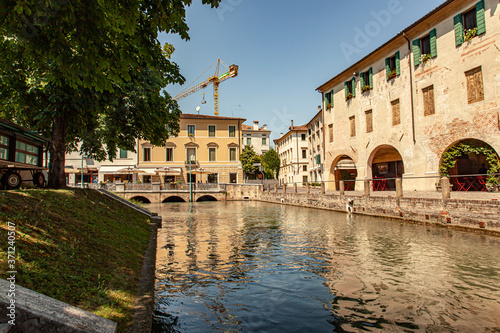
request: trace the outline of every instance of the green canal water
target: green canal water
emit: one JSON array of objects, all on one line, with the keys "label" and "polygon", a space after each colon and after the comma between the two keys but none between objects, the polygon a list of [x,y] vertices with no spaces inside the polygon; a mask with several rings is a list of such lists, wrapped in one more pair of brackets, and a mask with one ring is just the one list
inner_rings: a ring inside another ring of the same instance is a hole
[{"label": "green canal water", "polygon": [[156,301],[152,332],[500,332],[500,238],[368,217],[353,216],[327,211],[255,202],[203,202],[194,204],[184,203],[152,204],[147,207],[163,216],[163,228],[159,231],[157,261]]}]

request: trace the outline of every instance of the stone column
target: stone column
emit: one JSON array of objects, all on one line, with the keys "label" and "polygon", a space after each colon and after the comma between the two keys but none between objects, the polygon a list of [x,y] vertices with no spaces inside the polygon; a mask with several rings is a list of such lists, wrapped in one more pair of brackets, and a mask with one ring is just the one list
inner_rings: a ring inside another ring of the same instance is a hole
[{"label": "stone column", "polygon": [[397,178],[396,181],[396,197],[398,198],[403,197],[402,178]]},{"label": "stone column", "polygon": [[339,189],[340,195],[343,195],[341,196],[345,195],[345,187],[344,182],[342,179],[339,183]]},{"label": "stone column", "polygon": [[160,191],[161,189],[161,183],[152,183],[152,191]]},{"label": "stone column", "polygon": [[286,193],[287,184],[284,184],[283,187],[283,193]]},{"label": "stone column", "polygon": [[321,194],[325,194],[326,192],[325,183],[323,180],[321,183]]},{"label": "stone column", "polygon": [[275,185],[274,183],[274,193],[277,193],[277,188],[278,188],[276,183]]},{"label": "stone column", "polygon": [[306,193],[309,194],[310,194],[310,185],[308,181],[306,184]]},{"label": "stone column", "polygon": [[269,183],[267,186],[267,192],[270,193],[271,187]]},{"label": "stone column", "polygon": [[370,187],[370,182],[369,180],[365,180],[364,183],[364,196],[370,196],[371,186]]},{"label": "stone column", "polygon": [[294,183],[294,193],[297,193],[297,183]]},{"label": "stone column", "polygon": [[121,183],[116,183],[116,192],[124,192],[125,190],[125,184],[120,182]]},{"label": "stone column", "polygon": [[441,184],[442,198],[445,199],[449,199],[450,197],[450,185],[449,178],[447,177],[442,177],[441,180]]}]

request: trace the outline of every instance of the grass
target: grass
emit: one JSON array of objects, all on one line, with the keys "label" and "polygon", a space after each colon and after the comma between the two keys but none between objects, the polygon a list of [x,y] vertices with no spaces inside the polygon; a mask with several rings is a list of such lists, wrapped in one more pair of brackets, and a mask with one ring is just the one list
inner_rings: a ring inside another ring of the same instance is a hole
[{"label": "grass", "polygon": [[[3,244],[7,244],[7,221],[16,223],[16,254],[17,284],[117,322],[119,331],[124,332],[131,321],[144,254],[148,244],[150,231],[147,217],[93,190],[73,189],[69,190],[32,190],[0,191],[0,229]],[[7,268],[7,246],[0,248],[0,276],[5,279]]]}]

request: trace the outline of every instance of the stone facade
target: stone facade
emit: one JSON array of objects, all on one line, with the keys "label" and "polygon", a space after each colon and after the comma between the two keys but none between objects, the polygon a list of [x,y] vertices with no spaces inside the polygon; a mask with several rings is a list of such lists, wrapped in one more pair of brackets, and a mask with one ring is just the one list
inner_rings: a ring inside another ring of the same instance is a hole
[{"label": "stone facade", "polygon": [[309,182],[316,183],[323,181],[323,174],[324,148],[325,141],[323,118],[323,112],[320,106],[319,111],[309,122],[306,126],[307,128],[307,137],[309,162],[308,166],[309,178]]},{"label": "stone facade", "polygon": [[[359,180],[370,179],[385,173],[394,177],[403,177],[405,190],[434,190],[439,173],[439,166],[444,151],[464,140],[472,140],[489,146],[498,153],[500,149],[500,126],[499,122],[500,100],[500,67],[499,44],[500,34],[499,3],[495,0],[473,1],[458,0],[446,2],[361,60],[318,88],[324,97],[324,133],[328,133],[329,126],[333,126],[333,141],[326,140],[325,168],[324,172],[328,190],[334,190],[334,182],[339,180],[335,173],[339,161],[348,159],[356,167],[356,186],[363,186]],[[465,41],[462,32],[467,20],[466,13],[472,13],[477,20],[477,36]],[[421,56],[427,46],[429,55]],[[461,26],[459,20],[465,20]]]},{"label": "stone facade", "polygon": [[309,162],[308,155],[307,130],[306,126],[293,126],[293,120],[292,124],[289,128],[289,132],[275,140],[276,152],[278,153],[280,160],[279,184],[290,184],[308,182],[308,166]]},{"label": "stone facade", "polygon": [[253,121],[253,126],[242,124],[242,142],[243,146],[250,145],[253,147],[257,155],[261,155],[269,151],[270,147],[270,137],[271,131],[267,129],[267,125],[263,125],[261,128],[258,121]]}]

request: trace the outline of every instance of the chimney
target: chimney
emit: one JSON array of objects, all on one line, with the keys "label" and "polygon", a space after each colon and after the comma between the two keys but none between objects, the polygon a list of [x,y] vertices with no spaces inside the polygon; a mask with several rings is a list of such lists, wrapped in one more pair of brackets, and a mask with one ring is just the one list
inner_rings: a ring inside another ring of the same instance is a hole
[{"label": "chimney", "polygon": [[293,128],[293,120],[291,120],[291,125]]},{"label": "chimney", "polygon": [[259,130],[259,121],[253,121],[253,130]]},{"label": "chimney", "polygon": [[263,130],[267,130],[267,124],[264,124],[262,127]]},{"label": "chimney", "polygon": [[321,111],[321,107],[322,106],[318,105],[318,112]]},{"label": "chimney", "polygon": [[280,133],[280,138],[283,137],[283,133]]}]

